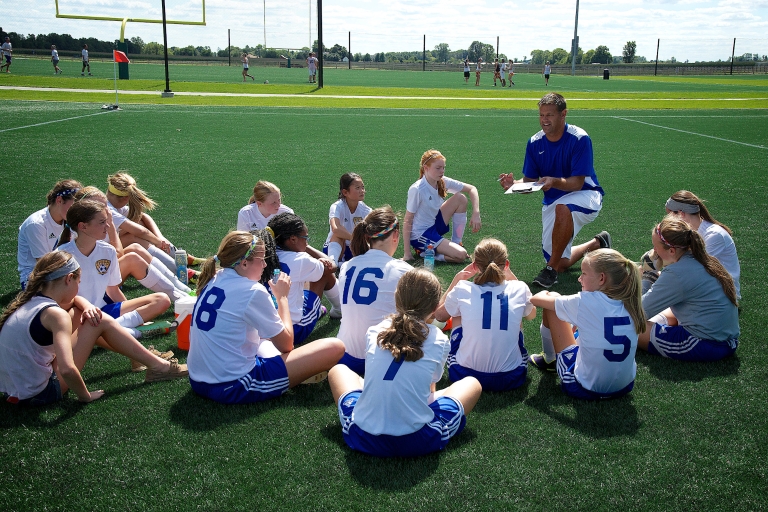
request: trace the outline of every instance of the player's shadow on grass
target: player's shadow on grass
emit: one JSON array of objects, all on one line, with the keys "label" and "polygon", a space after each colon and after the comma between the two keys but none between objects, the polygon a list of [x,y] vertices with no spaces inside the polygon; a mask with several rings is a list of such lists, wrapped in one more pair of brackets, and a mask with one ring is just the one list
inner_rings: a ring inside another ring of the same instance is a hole
[{"label": "player's shadow on grass", "polygon": [[673,382],[696,382],[706,379],[736,375],[740,367],[740,360],[737,352],[734,356],[728,357],[719,361],[705,362],[692,362],[678,361],[638,351],[636,357],[637,363],[646,367],[653,376],[661,380]]},{"label": "player's shadow on grass", "polygon": [[325,426],[321,430],[322,435],[332,442],[338,445],[343,450],[350,477],[363,487],[379,490],[390,491],[399,491],[414,487],[431,476],[437,469],[441,458],[445,454],[461,448],[465,444],[475,440],[476,434],[467,426],[458,436],[451,439],[444,451],[419,457],[397,458],[381,458],[371,456],[351,450],[343,440],[341,425],[337,422]]},{"label": "player's shadow on grass", "polygon": [[541,375],[536,392],[525,400],[525,404],[543,413],[564,425],[580,432],[594,439],[601,439],[619,436],[633,435],[638,431],[640,424],[636,408],[633,403],[632,393],[619,398],[601,401],[591,401],[579,400],[569,397],[562,392],[554,374]]},{"label": "player's shadow on grass", "polygon": [[89,405],[78,401],[74,398],[66,398],[59,402],[38,407],[19,406],[6,403],[4,400],[0,400],[0,430],[9,429],[17,429],[22,427],[26,430],[56,428],[67,423],[71,419],[79,414],[82,408]]},{"label": "player's shadow on grass", "polygon": [[525,383],[519,388],[513,390],[502,392],[497,392],[483,391],[480,399],[472,412],[487,413],[506,408],[514,405],[523,403],[528,395],[530,383],[530,379],[527,379]]}]

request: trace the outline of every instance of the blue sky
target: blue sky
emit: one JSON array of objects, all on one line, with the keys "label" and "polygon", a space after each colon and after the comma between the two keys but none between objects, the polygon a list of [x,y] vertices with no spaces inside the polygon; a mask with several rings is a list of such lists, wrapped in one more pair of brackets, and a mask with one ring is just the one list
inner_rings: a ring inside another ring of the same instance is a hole
[{"label": "blue sky", "polygon": [[[348,47],[348,32],[352,37],[352,52],[368,52],[421,50],[425,34],[428,50],[440,43],[448,43],[452,50],[466,49],[474,39],[495,46],[498,36],[500,53],[520,59],[535,49],[569,48],[574,28],[575,0],[504,1],[478,0],[394,0],[387,2],[368,0],[323,0],[324,41],[327,47],[337,43]],[[631,39],[637,42],[637,54],[652,60],[655,56],[657,39],[661,38],[659,57],[666,60],[673,56],[680,61],[729,59],[733,40],[736,36],[736,54],[751,53],[768,54],[768,0],[729,0],[711,1],[689,0],[580,0],[579,25],[580,45],[585,51],[605,44],[614,55],[620,55],[624,44]],[[316,0],[207,0],[206,5],[206,27],[168,25],[169,46],[209,46],[214,50],[227,47],[227,29],[231,30],[232,44],[237,46],[265,44],[270,47],[302,48],[317,38]],[[118,39],[120,31],[120,22],[56,19],[55,0],[0,0],[0,25],[4,30],[27,34],[68,33],[75,37],[93,36],[105,40]],[[160,19],[160,0],[59,0],[59,13]],[[167,18],[198,21],[202,19],[202,0],[166,0]],[[140,36],[145,42],[162,42],[162,25],[127,23],[126,37]]]}]

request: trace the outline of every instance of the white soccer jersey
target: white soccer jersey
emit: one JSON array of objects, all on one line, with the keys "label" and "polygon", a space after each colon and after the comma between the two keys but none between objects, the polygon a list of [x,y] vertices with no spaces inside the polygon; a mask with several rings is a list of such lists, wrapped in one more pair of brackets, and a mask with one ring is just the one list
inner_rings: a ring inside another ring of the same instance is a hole
[{"label": "white soccer jersey", "polygon": [[189,375],[192,380],[212,384],[232,381],[244,376],[254,368],[259,347],[263,341],[282,333],[284,327],[268,293],[263,285],[239,275],[234,269],[226,268],[218,272],[200,293],[194,307],[190,333],[190,348],[187,360]]},{"label": "white soccer jersey", "polygon": [[718,225],[702,220],[697,232],[703,237],[708,254],[716,258],[725,268],[733,279],[738,298],[740,298],[740,266],[736,249],[734,242],[732,238],[725,229]]},{"label": "white soccer jersey", "polygon": [[105,241],[99,240],[89,256],[82,255],[74,240],[59,247],[59,251],[65,251],[73,255],[81,267],[81,277],[78,294],[100,309],[105,305],[104,295],[108,286],[118,286],[122,281],[116,249]]},{"label": "white soccer jersey", "polygon": [[58,61],[59,59],[58,51],[55,49],[53,49],[51,53],[52,57],[53,60]]},{"label": "white soccer jersey", "polygon": [[557,317],[579,327],[579,336],[577,340],[579,348],[574,371],[576,379],[584,388],[599,393],[609,393],[618,391],[624,388],[634,380],[636,373],[635,355],[638,337],[632,319],[621,301],[611,299],[602,292],[581,292],[574,295],[557,297],[555,301],[555,310]]},{"label": "white soccer jersey", "polygon": [[412,269],[411,265],[391,257],[383,251],[371,248],[364,254],[357,256],[342,265],[339,277],[339,287],[342,292],[341,301],[342,318],[338,336],[344,342],[346,353],[359,359],[365,358],[366,350],[366,333],[369,328],[378,324],[389,315],[396,312],[394,297],[397,285],[402,275]]},{"label": "white soccer jersey", "polygon": [[89,61],[89,57],[88,50],[84,49],[81,51],[82,59],[84,62],[88,62]]},{"label": "white soccer jersey", "polygon": [[446,310],[452,317],[460,316],[463,335],[459,349],[456,355],[456,362],[463,367],[486,373],[508,372],[516,368],[523,363],[518,341],[523,317],[530,314],[534,306],[530,303],[531,292],[525,282],[512,280],[499,285],[491,284],[477,285],[468,281],[461,281],[446,295],[445,306]]},{"label": "white soccer jersey", "polygon": [[12,44],[9,42],[4,42],[0,47],[4,56],[11,56],[12,54]]},{"label": "white soccer jersey", "polygon": [[52,219],[48,206],[32,214],[23,222],[19,228],[17,256],[18,268],[21,283],[26,283],[30,274],[34,268],[37,260],[46,254],[56,249],[58,245],[60,236],[64,228],[63,224],[58,224]]},{"label": "white soccer jersey", "polygon": [[107,203],[108,207],[111,211],[113,224],[116,230],[119,232],[121,226],[127,219],[129,208],[127,205],[119,209],[114,206],[108,201]]},{"label": "white soccer jersey", "polygon": [[[329,213],[329,220],[335,218],[339,219],[341,225],[351,234],[357,224],[361,222],[373,210],[363,202],[359,202],[354,212],[351,212],[347,203],[344,199],[340,199],[331,205]],[[329,243],[333,235],[332,229],[330,229],[325,243]],[[345,244],[349,246],[350,242],[348,239]]]},{"label": "white soccer jersey", "polygon": [[[411,240],[418,239],[424,231],[433,226],[438,212],[444,201],[438,194],[437,189],[431,186],[425,177],[412,184],[408,191],[407,205],[406,206],[407,212],[414,214],[411,236]],[[454,194],[464,190],[465,183],[444,176],[447,193]]]},{"label": "white soccer jersey", "polygon": [[266,217],[260,212],[256,203],[252,203],[242,208],[241,208],[238,214],[237,230],[242,231],[249,231],[266,228],[269,221],[271,219],[276,215],[284,213],[294,213],[293,210],[285,205],[281,204],[276,214]]},{"label": "white soccer jersey", "polygon": [[505,73],[507,69],[507,64],[504,62],[500,64],[500,73],[503,79]]},{"label": "white soccer jersey", "polygon": [[49,307],[58,305],[51,299],[43,296],[36,296],[16,311],[8,318],[0,331],[0,391],[4,392],[21,400],[30,398],[35,396],[44,390],[52,373],[52,362],[55,357],[53,344],[46,346],[39,345],[30,335],[30,326],[32,321],[39,312]]},{"label": "white soccer jersey", "polygon": [[436,383],[442,378],[444,366],[450,350],[450,343],[447,337],[434,326],[429,325],[429,334],[422,347],[424,355],[419,361],[396,363],[390,352],[378,346],[377,337],[380,332],[391,325],[391,320],[388,319],[368,330],[364,387],[353,412],[352,419],[355,424],[369,434],[378,435],[383,434],[397,436],[406,435],[417,431],[434,418],[434,412],[428,406],[431,392],[430,387],[432,383]]},{"label": "white soccer jersey", "polygon": [[288,297],[291,319],[294,324],[299,323],[303,316],[304,291],[306,282],[315,282],[322,278],[325,268],[321,262],[305,252],[297,252],[278,249],[277,254],[280,264],[281,271],[287,274],[291,277],[291,285]]}]

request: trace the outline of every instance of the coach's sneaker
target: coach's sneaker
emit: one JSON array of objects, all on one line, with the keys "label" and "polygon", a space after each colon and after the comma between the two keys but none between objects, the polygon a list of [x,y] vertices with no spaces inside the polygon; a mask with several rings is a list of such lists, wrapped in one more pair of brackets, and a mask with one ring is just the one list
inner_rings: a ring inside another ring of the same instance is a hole
[{"label": "coach's sneaker", "polygon": [[174,358],[169,360],[170,365],[167,371],[162,371],[147,369],[145,376],[144,382],[147,383],[171,380],[188,377],[188,370],[186,364],[179,364],[177,359]]},{"label": "coach's sneaker", "polygon": [[612,248],[612,242],[610,234],[606,231],[602,231],[597,235],[593,238],[598,241],[600,248]]},{"label": "coach's sneaker", "polygon": [[547,289],[551,287],[558,282],[557,277],[558,272],[549,266],[546,266],[533,281],[532,283]]},{"label": "coach's sneaker", "polygon": [[556,372],[556,361],[547,362],[544,353],[536,354],[530,356],[529,363],[543,371],[552,372]]}]

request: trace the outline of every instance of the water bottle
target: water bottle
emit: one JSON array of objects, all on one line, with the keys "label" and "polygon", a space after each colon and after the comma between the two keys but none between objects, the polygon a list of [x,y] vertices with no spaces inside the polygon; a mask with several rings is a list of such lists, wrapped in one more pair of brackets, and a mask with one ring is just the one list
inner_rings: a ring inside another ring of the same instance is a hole
[{"label": "water bottle", "polygon": [[433,246],[430,244],[424,252],[424,267],[431,272],[435,271],[434,270],[435,260],[435,252]]},{"label": "water bottle", "polygon": [[273,271],[273,275],[271,281],[274,284],[276,284],[280,275],[281,272],[279,268],[275,268]]},{"label": "water bottle", "polygon": [[187,263],[188,263],[186,251],[181,249],[176,249],[175,253],[176,275],[178,280],[186,285],[188,284],[188,270]]}]

